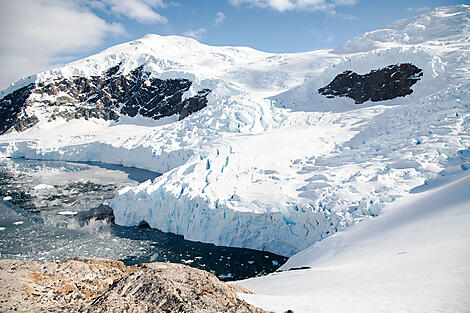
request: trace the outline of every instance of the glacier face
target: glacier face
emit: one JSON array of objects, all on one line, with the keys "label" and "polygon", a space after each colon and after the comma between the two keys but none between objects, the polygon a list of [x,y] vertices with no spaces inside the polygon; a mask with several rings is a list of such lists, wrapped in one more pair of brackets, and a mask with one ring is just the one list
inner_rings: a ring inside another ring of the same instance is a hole
[{"label": "glacier face", "polygon": [[[183,98],[195,96],[200,89],[211,89],[206,107],[181,121],[172,116],[156,121],[139,116],[122,118],[118,122],[92,118],[67,121],[59,118],[49,123],[40,113],[37,125],[23,132],[14,132],[0,137],[0,154],[4,156],[79,161],[96,161],[120,164],[162,172],[162,176],[133,188],[122,189],[111,204],[118,224],[137,225],[143,221],[158,229],[184,235],[186,239],[266,250],[288,256],[360,220],[378,215],[385,203],[390,203],[437,174],[450,174],[470,168],[467,159],[462,157],[470,146],[470,82],[469,6],[443,7],[419,17],[400,21],[387,28],[356,37],[337,50],[275,55],[241,47],[211,47],[183,37],[150,35],[136,41],[109,48],[101,53],[31,78],[37,84],[61,77],[98,75],[120,62],[123,75],[142,64],[152,77],[160,79],[187,79],[193,82]],[[404,97],[383,101],[357,104],[346,98],[329,99],[318,93],[318,89],[327,85],[339,74],[347,70],[362,74],[394,64],[411,63],[423,70],[423,77],[412,87],[413,93]],[[4,93],[20,88],[24,82],[19,82]]]}]

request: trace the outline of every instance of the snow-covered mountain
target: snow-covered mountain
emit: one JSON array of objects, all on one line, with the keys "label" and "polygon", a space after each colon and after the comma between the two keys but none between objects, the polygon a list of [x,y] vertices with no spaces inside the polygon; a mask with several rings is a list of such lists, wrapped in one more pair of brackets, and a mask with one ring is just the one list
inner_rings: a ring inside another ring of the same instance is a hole
[{"label": "snow-covered mountain", "polygon": [[417,17],[396,22],[387,28],[362,35],[333,50],[291,54],[270,54],[243,47],[212,47],[184,37],[150,35],[138,40],[113,47],[91,57],[19,81],[3,92],[0,107],[5,134],[0,137],[0,154],[5,157],[109,162],[148,169],[164,173],[159,178],[121,191],[111,204],[117,223],[134,226],[145,220],[152,227],[184,235],[186,239],[267,250],[285,255],[291,255],[332,234],[362,220],[379,215],[384,205],[413,191],[428,179],[469,169],[470,121],[470,6],[460,5],[453,7],[443,7]]}]

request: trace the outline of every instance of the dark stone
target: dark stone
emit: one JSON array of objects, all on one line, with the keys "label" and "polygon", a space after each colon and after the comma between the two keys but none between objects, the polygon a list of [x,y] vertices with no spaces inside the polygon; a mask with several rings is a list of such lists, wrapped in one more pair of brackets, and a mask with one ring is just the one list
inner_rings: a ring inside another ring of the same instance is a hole
[{"label": "dark stone", "polygon": [[105,76],[107,77],[111,77],[118,73],[120,69],[120,67],[122,64],[122,62],[117,65],[108,69],[109,70],[105,72]]},{"label": "dark stone", "polygon": [[183,101],[183,105],[181,111],[180,109],[180,113],[179,120],[181,120],[193,113],[198,111],[207,106],[207,95],[212,91],[208,89],[204,89],[201,91],[199,91],[197,95],[193,97],[187,99]]},{"label": "dark stone", "polygon": [[35,84],[30,84],[17,90],[7,95],[2,99],[0,101],[0,134],[3,134],[13,129],[20,131],[33,126],[39,121],[35,116],[28,116],[24,110],[26,107],[26,101],[32,92]]},{"label": "dark stone", "polygon": [[413,92],[411,88],[423,75],[422,70],[410,63],[402,63],[388,66],[378,70],[374,70],[369,73],[364,75],[360,75],[349,70],[337,75],[331,83],[317,91],[328,98],[334,98],[335,96],[348,97],[354,100],[356,104],[360,104],[369,101],[375,102],[407,96]]},{"label": "dark stone", "polygon": [[[292,267],[288,269],[287,271],[291,271],[302,270],[311,269],[311,267],[309,266],[303,266],[301,267]],[[278,271],[278,273],[286,271],[286,270],[278,270],[280,269],[276,270],[277,273]]]},{"label": "dark stone", "polygon": [[140,228],[145,229],[149,229],[151,228],[149,224],[145,221],[141,221],[138,226]]},{"label": "dark stone", "polygon": [[293,267],[288,269],[288,271],[299,270],[303,270],[312,268],[309,266],[303,266],[301,267]]},{"label": "dark stone", "polygon": [[[85,119],[94,118],[118,121],[121,115],[126,115],[132,117],[139,115],[157,120],[164,117],[179,114],[180,120],[195,112],[207,106],[207,96],[211,91],[207,89],[199,91],[197,95],[183,100],[183,94],[191,88],[192,82],[186,79],[171,79],[163,80],[151,77],[149,72],[144,71],[144,65],[139,66],[127,75],[120,74],[120,65],[116,65],[105,72],[101,76],[60,78],[46,84],[42,83],[36,86],[32,84],[17,90],[0,100],[0,135],[14,128],[18,131],[22,131],[33,126],[40,120],[35,116],[27,116],[23,109],[32,104],[28,99],[31,93],[55,96],[55,101],[42,101],[40,105],[53,108],[50,120],[61,117],[67,120],[85,118]],[[65,95],[57,97],[58,93],[65,93]]]}]

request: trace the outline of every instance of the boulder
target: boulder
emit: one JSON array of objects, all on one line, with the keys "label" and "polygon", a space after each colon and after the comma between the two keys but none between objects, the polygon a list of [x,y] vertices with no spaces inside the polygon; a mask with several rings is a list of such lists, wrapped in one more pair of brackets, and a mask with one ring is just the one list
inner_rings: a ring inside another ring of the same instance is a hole
[{"label": "boulder", "polygon": [[252,312],[260,313],[265,312],[249,304],[239,298],[237,292],[250,293],[241,287],[223,282],[210,273],[180,264],[162,263],[151,263],[138,266],[125,266],[121,261],[77,257],[66,261],[52,262],[39,262],[15,260],[0,260],[0,312],[85,312],[89,313],[106,312],[221,312],[245,313]]}]

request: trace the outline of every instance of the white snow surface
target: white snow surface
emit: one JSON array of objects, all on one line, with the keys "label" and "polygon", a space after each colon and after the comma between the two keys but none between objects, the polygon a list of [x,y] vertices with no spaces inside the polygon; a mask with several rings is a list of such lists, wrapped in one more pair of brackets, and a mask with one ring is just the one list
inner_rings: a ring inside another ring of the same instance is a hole
[{"label": "white snow surface", "polygon": [[459,175],[446,185],[417,195],[409,195],[393,204],[386,206],[381,216],[373,220],[364,221],[313,245],[293,256],[280,269],[287,270],[291,268],[310,267],[309,269],[287,271],[245,281],[237,282],[255,293],[254,295],[240,294],[245,300],[268,311],[283,312],[290,309],[297,313],[325,312],[346,313],[389,312],[397,313],[406,312],[451,312],[462,313],[470,311],[470,227],[470,173],[466,172]]},{"label": "white snow surface", "polygon": [[[188,78],[194,82],[188,96],[203,88],[211,89],[206,108],[180,121],[175,116],[158,121],[142,118],[122,118],[118,123],[98,120],[47,121],[47,114],[34,104],[30,109],[42,120],[36,126],[21,133],[13,132],[0,137],[0,156],[79,161],[98,161],[142,168],[164,173],[156,179],[124,190],[110,203],[119,224],[136,225],[145,220],[151,227],[183,235],[187,239],[225,245],[261,249],[289,256],[334,233],[369,217],[379,215],[385,205],[407,194],[428,179],[457,173],[469,169],[470,125],[470,46],[469,40],[470,6],[462,5],[454,7],[442,7],[416,18],[400,21],[383,30],[366,34],[369,46],[355,49],[365,41],[360,35],[335,51],[317,51],[294,54],[271,54],[244,47],[210,47],[184,37],[150,35],[138,40],[113,47],[93,56],[35,76],[31,80],[38,82],[63,76],[96,75],[121,62],[124,74],[141,64],[157,78]],[[415,91],[409,96],[381,102],[356,105],[353,100],[345,98],[327,99],[315,92],[347,68],[361,74],[392,64],[410,62],[423,69],[424,77],[411,88]],[[40,95],[33,95],[31,101],[41,104]],[[6,91],[21,87],[24,81],[12,86]]]}]

